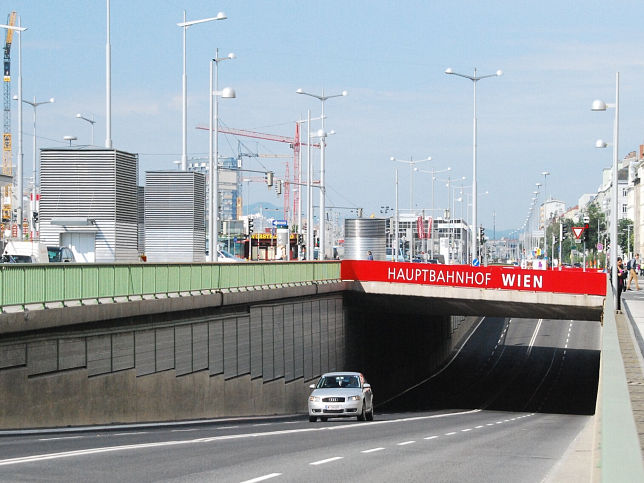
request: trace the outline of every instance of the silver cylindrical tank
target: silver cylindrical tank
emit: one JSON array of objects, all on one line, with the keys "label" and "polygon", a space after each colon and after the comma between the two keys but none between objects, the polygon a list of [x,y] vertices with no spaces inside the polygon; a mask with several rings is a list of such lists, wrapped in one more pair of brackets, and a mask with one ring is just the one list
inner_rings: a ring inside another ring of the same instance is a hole
[{"label": "silver cylindrical tank", "polygon": [[357,218],[355,219],[345,219],[344,259],[355,260],[368,260],[368,251],[371,251],[374,260],[386,260],[386,220],[378,218]]}]

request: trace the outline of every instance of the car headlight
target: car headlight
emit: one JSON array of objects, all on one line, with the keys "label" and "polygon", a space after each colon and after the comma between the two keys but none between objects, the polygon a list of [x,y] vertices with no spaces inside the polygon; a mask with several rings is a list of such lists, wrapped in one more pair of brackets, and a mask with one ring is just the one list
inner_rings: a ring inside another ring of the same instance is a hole
[{"label": "car headlight", "polygon": [[350,396],[346,399],[349,401],[358,401],[360,400],[360,396],[356,395],[354,396]]},{"label": "car headlight", "polygon": [[321,400],[321,398],[317,396],[310,396],[309,399],[309,401],[314,402],[320,402]]}]

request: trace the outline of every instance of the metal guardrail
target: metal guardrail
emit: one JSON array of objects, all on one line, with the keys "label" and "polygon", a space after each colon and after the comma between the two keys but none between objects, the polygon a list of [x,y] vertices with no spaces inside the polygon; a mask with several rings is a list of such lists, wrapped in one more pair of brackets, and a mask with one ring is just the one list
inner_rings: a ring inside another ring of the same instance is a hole
[{"label": "metal guardrail", "polygon": [[609,281],[607,285],[607,294],[612,295],[606,297],[604,314],[601,363],[601,437],[600,458],[602,481],[617,482],[644,481],[644,471],[637,430],[634,419],[633,412],[617,330],[613,292]]},{"label": "metal guardrail", "polygon": [[220,264],[206,263],[154,263],[108,264],[0,264],[0,309],[10,306],[20,306],[79,300],[153,295],[281,284],[336,280],[340,278],[340,262],[331,261],[327,262],[282,262],[224,263]]}]

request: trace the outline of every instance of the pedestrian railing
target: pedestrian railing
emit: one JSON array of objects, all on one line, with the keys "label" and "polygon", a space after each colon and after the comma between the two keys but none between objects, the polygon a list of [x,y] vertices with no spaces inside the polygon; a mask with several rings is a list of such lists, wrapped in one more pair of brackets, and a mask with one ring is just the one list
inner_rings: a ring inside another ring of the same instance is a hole
[{"label": "pedestrian railing", "polygon": [[8,306],[21,309],[30,304],[45,304],[59,302],[105,299],[109,298],[165,295],[178,293],[188,295],[210,290],[232,289],[244,287],[264,287],[275,285],[321,282],[340,279],[340,262],[331,261],[327,262],[264,262],[242,263],[145,263],[123,264],[0,264],[0,310],[5,311]]}]

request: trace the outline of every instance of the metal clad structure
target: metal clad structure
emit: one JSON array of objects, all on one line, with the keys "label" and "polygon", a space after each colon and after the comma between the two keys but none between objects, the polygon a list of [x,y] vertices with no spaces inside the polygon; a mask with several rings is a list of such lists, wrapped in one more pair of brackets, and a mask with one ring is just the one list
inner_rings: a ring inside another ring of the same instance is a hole
[{"label": "metal clad structure", "polygon": [[377,218],[358,218],[354,219],[345,219],[345,226],[344,259],[353,260],[367,260],[367,251],[371,251],[374,260],[386,260],[386,220]]},{"label": "metal clad structure", "polygon": [[137,189],[138,155],[117,150],[73,147],[69,148],[41,148],[41,196],[39,216],[41,242],[48,245],[69,245],[78,261],[97,262],[130,262],[138,260],[137,241]]},{"label": "metal clad structure", "polygon": [[145,252],[149,262],[201,262],[205,260],[205,175],[197,172],[165,171],[147,171],[146,175],[145,198]]}]

